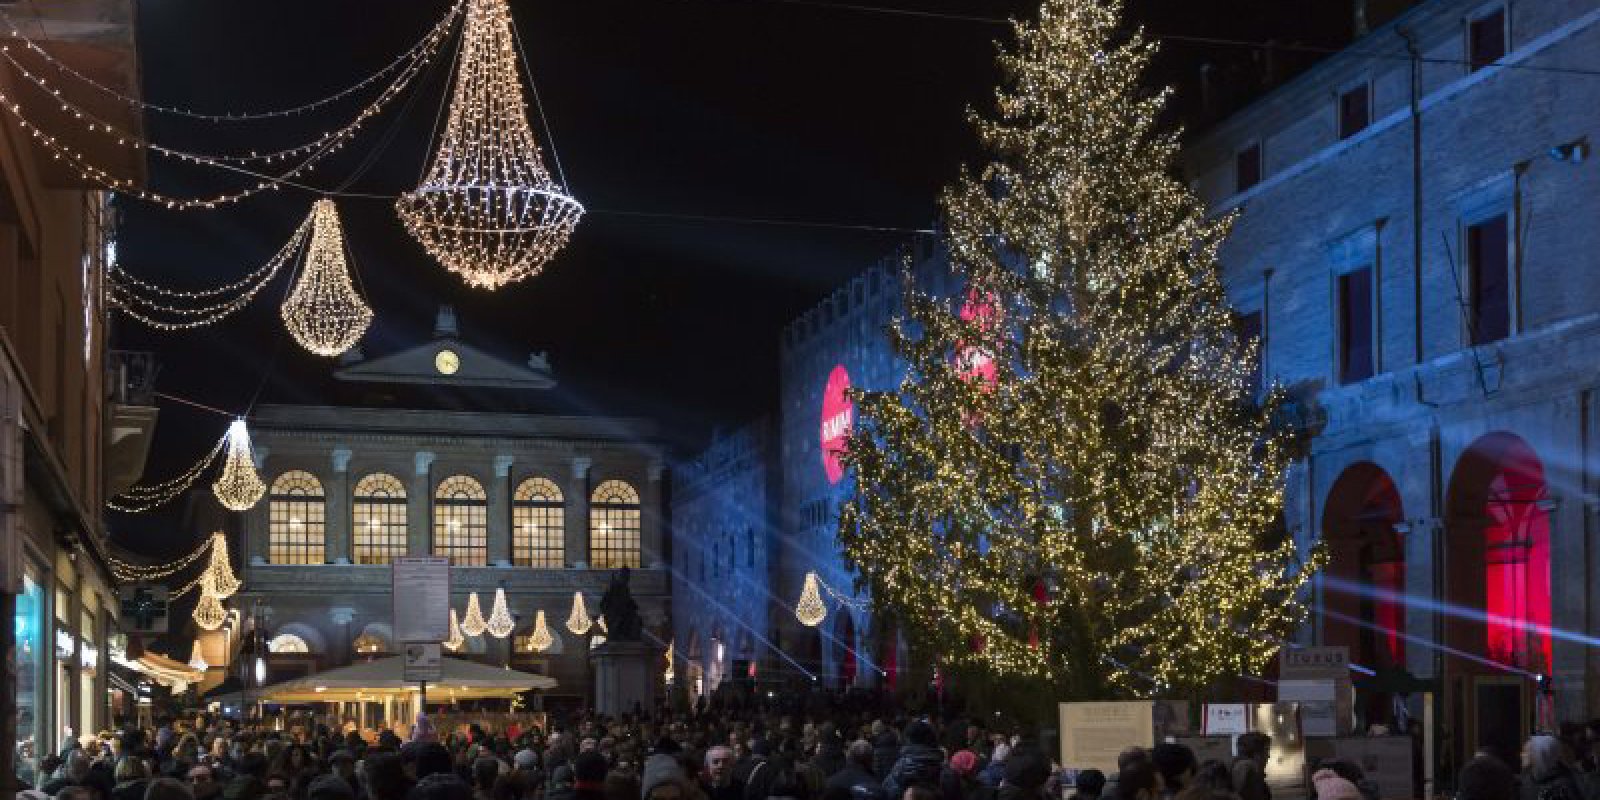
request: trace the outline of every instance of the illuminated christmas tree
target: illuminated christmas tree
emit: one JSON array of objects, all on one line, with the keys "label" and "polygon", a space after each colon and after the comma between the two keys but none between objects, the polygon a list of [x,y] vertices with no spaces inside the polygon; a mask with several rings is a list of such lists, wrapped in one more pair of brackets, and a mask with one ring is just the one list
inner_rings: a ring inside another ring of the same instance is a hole
[{"label": "illuminated christmas tree", "polygon": [[973,120],[992,160],[963,176],[942,198],[953,271],[967,283],[960,298],[936,298],[908,283],[906,313],[890,328],[891,345],[909,368],[893,391],[855,393],[858,423],[844,454],[857,488],[841,511],[840,540],[865,589],[923,657],[979,681],[1062,700],[1195,692],[1223,677],[1259,672],[1305,616],[1297,596],[1321,557],[1301,561],[1292,542],[1268,534],[1278,526],[1289,441],[1270,424],[1280,400],[1273,392],[1257,404],[1250,381],[1256,344],[1237,335],[1214,257],[1231,221],[1209,219],[1201,202],[1175,177],[1176,134],[1156,126],[1167,93],[1145,90],[1139,82],[1155,48],[1141,37],[1119,34],[1117,0],[1045,0],[1038,20],[1016,25],[1016,42],[999,56],[1004,78],[995,113]]}]

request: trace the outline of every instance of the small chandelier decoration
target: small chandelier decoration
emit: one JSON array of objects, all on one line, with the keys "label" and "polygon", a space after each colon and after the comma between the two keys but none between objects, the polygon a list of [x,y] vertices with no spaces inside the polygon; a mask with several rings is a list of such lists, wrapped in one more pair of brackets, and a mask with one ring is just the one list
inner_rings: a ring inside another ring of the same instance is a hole
[{"label": "small chandelier decoration", "polygon": [[473,592],[469,596],[467,607],[460,624],[461,631],[468,637],[481,636],[487,628],[487,623],[482,614],[477,592]]},{"label": "small chandelier decoration", "polygon": [[356,344],[369,326],[373,313],[354,288],[346,256],[344,237],[334,201],[321,197],[313,206],[313,229],[303,269],[279,311],[289,332],[308,351],[321,356],[337,356]]},{"label": "small chandelier decoration", "polygon": [[222,473],[212,486],[215,496],[224,507],[234,511],[245,511],[253,507],[265,492],[266,486],[259,477],[254,463],[249,434],[243,419],[236,419],[231,424],[226,437],[226,454]]},{"label": "small chandelier decoration", "polygon": [[200,642],[197,638],[193,644],[191,652],[191,658],[188,663],[188,666],[197,671],[204,672],[208,670],[210,665],[205,661],[202,652],[202,647]]},{"label": "small chandelier decoration", "polygon": [[801,594],[795,609],[795,614],[798,621],[809,627],[815,627],[825,620],[827,616],[827,609],[821,598],[819,587],[819,580],[815,572],[807,572]]},{"label": "small chandelier decoration", "polygon": [[571,612],[566,623],[567,629],[577,635],[584,635],[590,630],[593,624],[587,612],[583,596],[580,591],[575,593]]},{"label": "small chandelier decoration", "polygon": [[228,547],[225,534],[219,531],[212,533],[210,543],[210,556],[205,570],[201,578],[202,594],[210,594],[221,600],[233,596],[242,586],[242,582],[238,579],[233,571],[229,560]]},{"label": "small chandelier decoration", "polygon": [[442,643],[444,647],[453,652],[458,651],[463,645],[465,640],[456,612],[452,607],[449,612],[449,637]]},{"label": "small chandelier decoration", "polygon": [[675,640],[670,641],[665,652],[665,662],[664,681],[666,685],[671,686],[674,681],[674,677],[675,667],[674,662]]},{"label": "small chandelier decoration", "polygon": [[542,653],[549,649],[554,643],[554,639],[547,626],[546,616],[544,610],[538,610],[536,614],[534,630],[529,638],[529,646],[533,651]]},{"label": "small chandelier decoration", "polygon": [[206,631],[214,631],[220,628],[226,617],[226,612],[220,600],[216,595],[204,592],[192,615],[194,620],[199,627]]},{"label": "small chandelier decoration", "polygon": [[492,289],[536,275],[565,244],[585,210],[546,169],[526,113],[523,82],[518,73],[516,42],[507,0],[469,0],[447,123],[431,166],[418,187],[397,199],[396,210],[404,225],[430,255],[473,287]]},{"label": "small chandelier decoration", "polygon": [[492,636],[503,639],[509,636],[515,628],[515,622],[508,610],[505,592],[503,588],[496,588],[491,614],[486,624],[486,630]]}]

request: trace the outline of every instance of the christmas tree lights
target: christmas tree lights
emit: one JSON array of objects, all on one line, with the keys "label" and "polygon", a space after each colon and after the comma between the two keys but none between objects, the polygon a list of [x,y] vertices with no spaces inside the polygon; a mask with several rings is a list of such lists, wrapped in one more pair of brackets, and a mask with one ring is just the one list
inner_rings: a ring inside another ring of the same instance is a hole
[{"label": "christmas tree lights", "polygon": [[1178,137],[1155,126],[1167,93],[1146,91],[1139,81],[1155,49],[1139,35],[1120,34],[1117,0],[1045,0],[1038,20],[1016,26],[1016,42],[999,57],[1005,79],[994,114],[973,120],[992,161],[964,176],[941,197],[953,270],[987,312],[962,314],[960,298],[937,298],[908,285],[905,317],[890,325],[890,345],[909,370],[901,384],[886,391],[852,391],[858,419],[843,456],[856,489],[840,511],[839,539],[864,588],[916,649],[981,682],[1067,701],[1199,691],[1222,677],[1259,672],[1305,616],[1301,593],[1322,558],[1315,551],[1304,564],[1292,541],[1266,542],[1280,515],[1289,443],[1270,423],[1280,396],[1254,404],[1247,377],[1258,354],[1235,333],[1215,258],[1232,219],[1210,220],[1202,203],[1173,176]]},{"label": "christmas tree lights", "polygon": [[372,311],[355,290],[346,258],[344,238],[336,207],[330,198],[320,198],[314,205],[312,214],[314,223],[303,269],[280,310],[283,321],[291,334],[304,348],[317,355],[336,356],[346,351],[360,340],[372,319]]},{"label": "christmas tree lights", "polygon": [[406,228],[430,255],[473,287],[493,289],[534,275],[565,245],[584,209],[547,171],[528,120],[510,12],[506,0],[469,0],[446,127],[431,166],[418,188],[400,197],[395,207]]}]

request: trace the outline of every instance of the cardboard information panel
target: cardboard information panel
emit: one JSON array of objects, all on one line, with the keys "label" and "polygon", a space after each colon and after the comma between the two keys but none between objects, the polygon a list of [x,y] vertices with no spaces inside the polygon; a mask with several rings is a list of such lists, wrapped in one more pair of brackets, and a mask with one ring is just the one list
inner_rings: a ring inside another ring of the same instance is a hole
[{"label": "cardboard information panel", "polygon": [[1342,645],[1297,648],[1285,648],[1280,652],[1278,700],[1299,703],[1304,736],[1327,737],[1350,734],[1353,720],[1353,695],[1348,648]]},{"label": "cardboard information panel", "polygon": [[392,560],[392,587],[393,617],[396,640],[403,643],[420,642],[442,642],[449,637],[450,579],[448,557],[432,556],[399,557]]},{"label": "cardboard information panel", "polygon": [[1070,769],[1098,769],[1109,775],[1116,775],[1118,754],[1130,747],[1148,748],[1154,743],[1153,705],[1147,701],[1128,702],[1059,703],[1059,716],[1061,736],[1061,765]]}]

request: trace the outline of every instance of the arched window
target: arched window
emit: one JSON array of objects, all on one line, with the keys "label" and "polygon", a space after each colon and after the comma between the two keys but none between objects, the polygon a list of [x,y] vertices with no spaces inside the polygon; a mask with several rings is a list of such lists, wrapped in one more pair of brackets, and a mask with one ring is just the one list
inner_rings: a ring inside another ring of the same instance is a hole
[{"label": "arched window", "polygon": [[299,636],[290,633],[276,635],[269,641],[267,646],[270,653],[309,653],[309,648],[307,642]]},{"label": "arched window", "polygon": [[434,555],[449,556],[454,566],[485,566],[487,561],[486,493],[481,484],[471,477],[458,475],[447,478],[440,482],[435,494],[434,525]]},{"label": "arched window", "polygon": [[317,478],[308,472],[296,470],[283,473],[272,484],[269,496],[269,562],[276,564],[323,564],[325,560],[325,505],[323,488]]},{"label": "arched window", "polygon": [[360,479],[354,488],[353,519],[354,562],[358,564],[389,564],[392,558],[405,555],[407,547],[407,501],[404,486],[396,477],[383,473],[372,473]]},{"label": "arched window", "polygon": [[513,498],[513,563],[518,566],[557,568],[564,566],[564,510],[562,492],[552,481],[541,477],[534,477],[523,481],[517,488]]},{"label": "arched window", "polygon": [[612,480],[601,483],[594,491],[591,497],[590,524],[590,559],[592,568],[611,569],[623,567],[638,568],[640,564],[640,506],[638,493],[628,483]]}]

